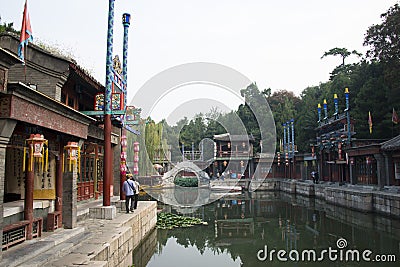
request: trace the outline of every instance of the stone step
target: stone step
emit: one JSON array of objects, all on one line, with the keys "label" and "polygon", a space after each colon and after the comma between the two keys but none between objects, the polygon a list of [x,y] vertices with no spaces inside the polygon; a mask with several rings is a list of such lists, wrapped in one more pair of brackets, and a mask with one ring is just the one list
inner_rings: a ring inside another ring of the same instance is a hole
[{"label": "stone step", "polygon": [[[38,267],[53,266],[52,262],[56,261],[61,258],[69,254],[74,250],[79,249],[81,246],[82,241],[86,240],[92,236],[92,234],[87,232],[84,232],[84,233],[77,235],[51,249],[42,255],[36,258],[32,261],[32,265],[27,264],[26,267],[30,266],[34,267]],[[21,266],[25,266],[26,265],[21,265]]]},{"label": "stone step", "polygon": [[36,267],[43,266],[56,258],[61,257],[64,255],[68,254],[73,247],[73,243],[62,243],[48,250],[34,258],[29,260],[29,261],[22,264],[18,265],[18,267]]},{"label": "stone step", "polygon": [[[78,227],[74,229],[59,229],[53,233],[48,236],[37,239],[26,241],[21,245],[3,252],[1,262],[2,266],[8,266],[12,267],[17,266],[33,266],[29,263],[36,258],[41,258],[42,254],[47,254],[47,251],[53,250],[61,244],[63,245],[58,248],[61,249],[65,249],[68,247],[73,246],[73,240],[79,236],[84,234],[84,227]],[[68,242],[69,239],[71,242]],[[70,243],[70,245],[66,244]]]}]

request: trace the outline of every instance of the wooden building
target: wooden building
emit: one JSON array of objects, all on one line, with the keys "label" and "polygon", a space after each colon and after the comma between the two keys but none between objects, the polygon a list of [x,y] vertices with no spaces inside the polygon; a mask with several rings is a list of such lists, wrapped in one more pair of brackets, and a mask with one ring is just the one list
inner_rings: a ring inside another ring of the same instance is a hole
[{"label": "wooden building", "polygon": [[232,135],[228,133],[226,134],[214,135],[214,140],[216,149],[216,153],[214,165],[214,173],[218,177],[235,178],[239,179],[244,178],[251,178],[254,173],[254,155],[253,151],[254,137],[251,135]]},{"label": "wooden building", "polygon": [[[31,44],[28,46],[24,65],[16,56],[20,37],[10,33],[2,33],[0,39],[1,67],[0,71],[1,85],[0,89],[1,153],[0,170],[0,194],[1,222],[0,228],[18,232],[23,240],[32,238],[32,220],[43,218],[45,228],[52,230],[62,225],[66,228],[74,228],[77,221],[76,206],[78,201],[94,199],[102,194],[104,133],[101,118],[89,117],[81,112],[93,110],[96,94],[104,92],[104,87],[77,64],[74,60],[57,55]],[[119,193],[119,170],[120,151],[119,138],[121,130],[118,121],[113,128],[112,139],[114,162],[113,178],[114,184],[114,193]],[[32,161],[33,184],[28,183],[27,175],[30,171],[26,167],[29,161],[29,143],[33,136],[42,137],[47,152]],[[77,144],[79,156],[75,155],[73,163],[68,148],[69,144]],[[27,228],[21,223],[27,221]],[[5,237],[3,233],[3,248]]]}]

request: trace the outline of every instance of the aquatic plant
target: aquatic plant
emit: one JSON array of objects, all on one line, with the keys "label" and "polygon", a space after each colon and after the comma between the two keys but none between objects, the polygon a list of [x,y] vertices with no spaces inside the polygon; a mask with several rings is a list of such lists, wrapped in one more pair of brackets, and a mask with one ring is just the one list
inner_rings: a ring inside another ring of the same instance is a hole
[{"label": "aquatic plant", "polygon": [[171,213],[166,213],[162,212],[157,215],[157,229],[170,229],[184,227],[191,227],[197,225],[207,225],[207,222],[205,222],[198,218],[182,216]]}]

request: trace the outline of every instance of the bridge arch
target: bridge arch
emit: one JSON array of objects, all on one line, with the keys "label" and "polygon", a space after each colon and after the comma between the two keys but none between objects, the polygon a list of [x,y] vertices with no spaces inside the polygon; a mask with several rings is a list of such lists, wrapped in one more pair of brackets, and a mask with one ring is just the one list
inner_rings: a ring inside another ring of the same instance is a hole
[{"label": "bridge arch", "polygon": [[180,172],[184,171],[189,170],[195,174],[198,180],[198,185],[201,186],[207,185],[209,183],[209,179],[208,175],[193,162],[191,161],[184,161],[178,163],[169,171],[165,173],[162,179],[162,184],[165,186],[172,186],[176,177]]}]

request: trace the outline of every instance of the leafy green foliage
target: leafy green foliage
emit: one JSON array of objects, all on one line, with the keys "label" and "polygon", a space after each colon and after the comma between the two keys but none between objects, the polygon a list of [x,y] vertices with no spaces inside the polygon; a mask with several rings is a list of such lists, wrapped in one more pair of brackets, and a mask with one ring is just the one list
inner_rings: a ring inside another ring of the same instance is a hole
[{"label": "leafy green foliage", "polygon": [[[400,125],[395,125],[391,123],[392,108],[400,113],[400,26],[400,8],[397,3],[381,16],[383,20],[381,24],[371,26],[365,35],[364,45],[369,47],[366,57],[371,61],[363,59],[359,62],[354,64],[345,64],[345,60],[352,55],[363,56],[355,50],[351,51],[345,48],[333,48],[323,54],[322,58],[329,56],[339,56],[342,60],[341,64],[333,70],[329,81],[305,88],[299,97],[287,90],[273,91],[269,88],[260,91],[255,82],[241,90],[241,95],[246,99],[246,104],[240,105],[237,110],[222,114],[215,108],[207,114],[200,114],[191,120],[184,118],[174,126],[164,126],[168,133],[166,137],[173,150],[181,158],[180,147],[183,143],[185,150],[190,150],[193,142],[196,150],[202,138],[213,138],[213,135],[226,133],[228,128],[231,134],[252,134],[255,138],[255,153],[260,151],[259,141],[261,133],[265,133],[271,137],[275,135],[275,129],[259,129],[265,121],[274,120],[277,140],[269,143],[279,144],[279,139],[283,139],[283,129],[282,124],[294,117],[295,123],[295,140],[299,152],[310,152],[310,144],[315,142],[315,130],[318,121],[317,104],[322,104],[325,98],[328,103],[328,117],[332,117],[334,112],[333,95],[337,94],[339,102],[339,113],[343,113],[346,107],[344,92],[346,86],[350,91],[350,114],[355,123],[356,138],[388,139],[400,133]],[[253,114],[259,114],[263,107],[263,98],[267,100],[274,118],[264,115],[262,124],[258,122]],[[368,123],[368,112],[371,112],[373,120],[373,133],[369,134]],[[238,126],[238,117],[243,124],[246,133],[241,132]],[[172,157],[172,161],[179,161],[178,157]]]},{"label": "leafy green foliage", "polygon": [[198,181],[197,177],[182,177],[176,176],[174,180],[175,185],[185,187],[198,187]]},{"label": "leafy green foliage", "polygon": [[13,22],[9,23],[5,22],[1,23],[2,22],[1,19],[1,15],[0,18],[0,33],[7,32],[11,32],[19,35],[20,33],[21,32],[14,29],[14,24]]},{"label": "leafy green foliage", "polygon": [[333,48],[326,52],[325,52],[321,58],[321,59],[325,57],[330,55],[333,56],[339,56],[342,58],[342,62],[341,66],[344,66],[345,64],[345,59],[351,55],[363,56],[361,54],[355,50],[351,51],[349,51],[345,48],[339,48],[335,47],[337,48]]},{"label": "leafy green foliage", "polygon": [[367,56],[371,59],[377,60],[385,63],[393,61],[400,61],[400,44],[399,40],[400,32],[400,8],[399,4],[395,4],[395,5],[389,8],[389,10],[381,15],[383,22],[379,24],[371,26],[368,30],[364,40],[364,45],[370,48],[367,52]]},{"label": "leafy green foliage", "polygon": [[207,225],[207,223],[202,221],[201,219],[193,217],[180,216],[172,213],[166,213],[162,212],[157,214],[157,221],[156,225],[157,229],[164,229],[162,230],[184,227],[191,227],[197,225]]}]

